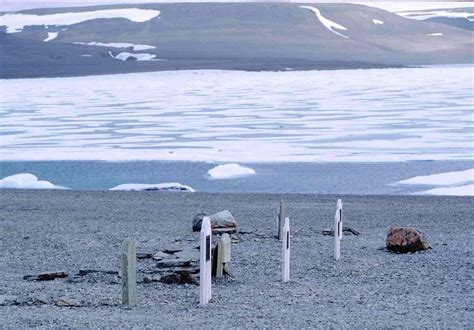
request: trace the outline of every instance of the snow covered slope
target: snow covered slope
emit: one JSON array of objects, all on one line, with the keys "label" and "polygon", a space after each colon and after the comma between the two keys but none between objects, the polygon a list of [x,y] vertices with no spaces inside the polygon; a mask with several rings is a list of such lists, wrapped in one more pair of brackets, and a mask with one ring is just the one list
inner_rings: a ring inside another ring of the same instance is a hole
[{"label": "snow covered slope", "polygon": [[[473,32],[431,22],[409,19],[380,9],[352,4],[242,3],[164,3],[158,4],[124,5],[32,10],[13,13],[0,14],[0,55],[1,61],[0,78],[58,76],[184,69],[235,69],[260,71],[324,69],[366,68],[407,65],[465,63],[472,63]],[[124,52],[130,54],[125,61],[116,61],[117,56]],[[140,61],[144,49],[149,59],[164,60]]]}]

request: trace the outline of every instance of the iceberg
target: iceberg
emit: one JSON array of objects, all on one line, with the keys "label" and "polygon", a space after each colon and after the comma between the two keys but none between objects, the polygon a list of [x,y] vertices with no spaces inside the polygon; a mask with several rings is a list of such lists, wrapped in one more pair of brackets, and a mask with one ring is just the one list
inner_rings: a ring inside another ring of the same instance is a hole
[{"label": "iceberg", "polygon": [[143,184],[129,183],[127,184],[122,184],[114,187],[108,190],[136,191],[180,191],[195,192],[195,190],[189,186],[178,183],[171,183],[149,184]]},{"label": "iceberg", "polygon": [[256,174],[255,170],[251,169],[252,168],[245,167],[235,163],[229,163],[231,164],[219,165],[209,170],[208,173],[209,177],[213,179],[227,179],[245,176],[252,175]]},{"label": "iceberg", "polygon": [[0,180],[0,189],[67,189],[61,186],[57,186],[48,181],[38,180],[38,178],[32,174],[28,173],[22,173],[8,176]]}]

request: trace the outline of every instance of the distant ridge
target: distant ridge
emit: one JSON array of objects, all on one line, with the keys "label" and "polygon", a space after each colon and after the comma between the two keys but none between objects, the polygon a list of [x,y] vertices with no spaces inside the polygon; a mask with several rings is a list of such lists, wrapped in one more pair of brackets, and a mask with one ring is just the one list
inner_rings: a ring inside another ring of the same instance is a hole
[{"label": "distant ridge", "polygon": [[269,71],[373,68],[400,67],[409,65],[473,63],[474,32],[442,24],[405,18],[380,9],[353,4],[240,3],[168,3],[161,4],[119,5],[28,10],[0,15],[0,78],[13,78],[69,76],[167,70],[202,69],[215,69]]}]

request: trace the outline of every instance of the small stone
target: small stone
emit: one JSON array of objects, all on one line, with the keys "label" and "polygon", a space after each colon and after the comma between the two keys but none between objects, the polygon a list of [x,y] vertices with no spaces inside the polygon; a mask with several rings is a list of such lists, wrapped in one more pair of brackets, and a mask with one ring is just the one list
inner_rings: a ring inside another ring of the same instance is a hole
[{"label": "small stone", "polygon": [[152,258],[153,254],[151,253],[143,253],[137,252],[136,256],[138,260],[139,259],[145,259]]},{"label": "small stone", "polygon": [[0,306],[8,306],[17,304],[17,297],[12,295],[0,295]]},{"label": "small stone", "polygon": [[177,260],[163,260],[156,263],[156,267],[159,268],[183,268],[190,267],[191,265],[191,260],[181,260],[175,259]]},{"label": "small stone", "polygon": [[80,302],[75,299],[70,298],[66,297],[63,297],[56,301],[56,305],[60,307],[81,307],[82,305]]},{"label": "small stone", "polygon": [[181,270],[174,273],[162,276],[159,280],[159,282],[166,284],[191,284],[198,285],[197,281],[189,272],[185,270]]},{"label": "small stone", "polygon": [[386,246],[389,251],[393,251],[399,253],[406,253],[419,251],[426,250],[430,248],[430,247],[423,232],[411,227],[389,227],[387,233]]},{"label": "small stone", "polygon": [[153,254],[152,259],[160,261],[161,260],[169,258],[174,258],[174,256],[167,253],[165,253],[161,251],[157,252],[158,253]]}]

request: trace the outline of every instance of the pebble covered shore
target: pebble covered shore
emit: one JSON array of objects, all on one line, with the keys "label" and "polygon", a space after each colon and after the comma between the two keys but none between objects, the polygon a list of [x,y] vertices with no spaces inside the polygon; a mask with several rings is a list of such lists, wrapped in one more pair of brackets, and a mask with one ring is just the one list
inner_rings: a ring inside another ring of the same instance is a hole
[{"label": "pebble covered shore", "polygon": [[[2,328],[49,327],[139,327],[183,328],[273,327],[296,328],[318,327],[329,328],[382,327],[425,328],[470,328],[474,324],[472,220],[474,216],[474,197],[464,197],[310,195],[306,194],[178,193],[95,191],[0,190],[0,316]],[[237,222],[239,243],[232,244],[232,259],[229,269],[235,277],[213,280],[211,303],[203,308],[198,305],[199,289],[195,284],[171,285],[156,282],[144,283],[142,271],[154,267],[152,259],[137,259],[138,306],[128,311],[121,306],[121,282],[115,272],[120,270],[121,242],[127,237],[135,240],[138,253],[154,253],[169,248],[198,246],[199,234],[191,231],[193,216],[200,212],[212,214],[226,209],[231,211]],[[388,253],[385,248],[386,228],[390,226],[412,226],[424,232],[432,249],[425,252],[408,254]],[[282,284],[280,271],[281,243],[274,238],[279,199],[284,199],[291,224],[291,269],[290,282]],[[332,226],[338,197],[344,201],[345,224],[362,234],[344,236],[341,242],[341,259],[336,263],[333,258],[333,238],[321,233]],[[24,276],[48,271],[65,271],[69,276],[51,281],[23,280]],[[79,276],[80,270],[103,270],[107,273],[91,273]]]}]

